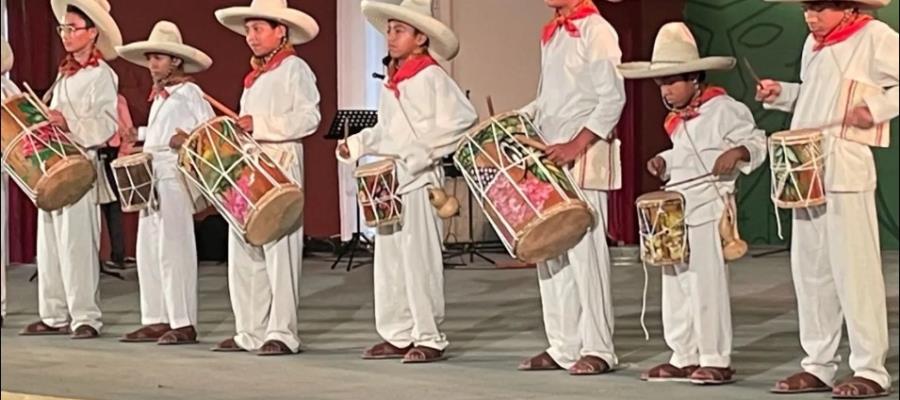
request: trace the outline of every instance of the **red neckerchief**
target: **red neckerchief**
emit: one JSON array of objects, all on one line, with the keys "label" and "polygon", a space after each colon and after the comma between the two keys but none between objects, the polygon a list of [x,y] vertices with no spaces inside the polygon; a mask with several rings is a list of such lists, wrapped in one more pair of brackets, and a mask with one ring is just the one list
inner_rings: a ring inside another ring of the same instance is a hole
[{"label": "red neckerchief", "polygon": [[822,38],[814,37],[816,42],[813,48],[813,51],[819,51],[826,47],[845,41],[857,32],[863,28],[874,19],[871,15],[863,14],[857,14],[853,20],[846,22],[840,24]]},{"label": "red neckerchief", "polygon": [[251,71],[245,76],[244,83],[244,88],[250,88],[261,75],[278,67],[286,58],[296,54],[293,47],[290,43],[286,43],[278,50],[277,50],[267,58],[257,57],[251,57]]},{"label": "red neckerchief", "polygon": [[84,65],[77,61],[72,53],[67,53],[64,59],[61,61],[58,69],[59,73],[66,77],[69,77],[74,75],[82,69],[90,67],[96,67],[103,58],[102,53],[95,48]]},{"label": "red neckerchief", "polygon": [[713,98],[727,94],[726,90],[720,87],[714,86],[707,86],[700,95],[695,98],[688,106],[681,110],[670,111],[665,120],[664,127],[670,137],[674,134],[679,126],[683,121],[687,121],[700,115],[699,108],[704,104]]},{"label": "red neckerchief", "polygon": [[399,83],[413,77],[427,67],[438,64],[430,55],[426,54],[410,56],[399,68],[389,68],[389,80],[385,84],[386,88],[394,92],[395,96],[399,99],[400,92],[398,87]]},{"label": "red neckerchief", "polygon": [[579,29],[572,21],[588,17],[589,15],[599,14],[599,11],[592,1],[584,1],[569,14],[564,16],[558,14],[549,22],[544,27],[542,33],[542,44],[546,44],[552,39],[559,27],[563,27],[568,33],[572,37],[576,38],[581,36]]},{"label": "red neckerchief", "polygon": [[166,88],[172,86],[188,82],[192,82],[193,78],[189,76],[181,75],[182,76],[168,77],[154,84],[151,88],[147,101],[152,102],[157,96],[163,99],[167,99],[171,94]]}]

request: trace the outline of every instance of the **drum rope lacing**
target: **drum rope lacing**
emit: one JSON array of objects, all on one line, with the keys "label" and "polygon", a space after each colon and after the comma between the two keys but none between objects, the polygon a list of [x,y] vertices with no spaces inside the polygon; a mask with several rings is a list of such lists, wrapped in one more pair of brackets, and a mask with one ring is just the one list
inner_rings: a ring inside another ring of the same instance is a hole
[{"label": "drum rope lacing", "polygon": [[[806,208],[810,206],[810,196],[814,187],[818,185],[824,196],[824,184],[822,174],[819,167],[824,168],[824,161],[826,154],[822,150],[822,143],[826,140],[823,134],[819,139],[820,144],[814,148],[815,156],[811,159],[804,163],[795,167],[787,155],[789,150],[789,146],[785,140],[777,144],[784,155],[785,163],[783,167],[776,165],[775,156],[776,149],[769,145],[770,172],[772,183],[771,201],[776,205],[775,210],[776,221],[779,238],[783,240],[782,223],[777,205],[778,198],[786,187],[787,181],[790,177],[793,190],[800,194],[799,184],[795,178],[792,178],[794,174],[803,171],[812,171],[815,173],[812,181],[803,197],[803,207]],[[777,177],[780,172],[782,175],[780,179]]]},{"label": "drum rope lacing", "polygon": [[[36,143],[40,144],[43,148],[48,149],[60,157],[66,158],[68,155],[64,152],[51,145],[49,141],[42,139],[39,135],[35,134],[33,129],[22,121],[5,103],[1,105],[20,127],[27,131],[27,134],[21,133],[8,144],[7,148],[15,148],[15,146],[25,139],[32,148],[37,148]],[[29,93],[24,93],[24,97],[46,120],[50,118],[45,111],[45,105],[37,103],[36,99]],[[64,139],[70,144],[74,143],[70,137],[56,127],[45,122],[44,127],[52,130],[51,136]],[[46,164],[39,151],[35,151],[35,155],[38,159],[38,166],[43,176],[49,172]],[[23,187],[29,187],[25,181],[15,173],[11,173],[10,176]],[[8,159],[12,153],[8,151],[2,154],[3,165],[9,166]],[[36,194],[29,190],[24,190],[28,196],[32,201],[36,201]],[[74,147],[81,155],[85,155],[80,148]],[[9,168],[12,171],[11,165]]]},{"label": "drum rope lacing", "polygon": [[[489,159],[498,174],[502,174],[509,182],[516,182],[508,171],[514,167],[523,165],[530,159],[544,169],[544,173],[550,175],[548,171],[533,147],[522,144],[527,150],[527,154],[521,154],[521,160],[515,160],[509,165],[504,164],[504,157],[498,155],[499,160]],[[475,197],[480,206],[486,212],[484,200],[488,198],[486,189],[490,183],[497,179],[496,176],[486,182],[483,176],[477,174],[473,177],[455,161],[470,187],[474,187],[479,195]],[[492,137],[499,151],[501,142],[499,136],[504,134],[508,137],[514,137],[513,133],[499,122],[496,116],[492,116],[490,126]],[[512,188],[538,218],[545,219],[540,215],[540,211],[520,187],[513,185]],[[528,124],[537,135],[543,140],[536,126],[529,120],[522,118],[522,114],[516,113],[516,115],[509,115],[505,118],[518,118],[522,125]],[[511,255],[515,255],[515,243],[510,243],[505,235],[499,234],[501,241]],[[479,144],[471,141],[465,144],[471,153],[475,154],[474,148],[482,153],[486,153],[486,149]],[[514,232],[515,230],[507,220],[500,218],[506,232]],[[551,184],[558,193],[565,192],[555,180],[550,180]],[[580,200],[584,198],[583,194],[578,186],[572,186]],[[502,231],[492,219],[487,219],[498,233]],[[552,274],[552,269],[548,268],[548,272]],[[591,214],[596,213],[591,207]],[[594,221],[598,220],[595,215]]]},{"label": "drum rope lacing", "polygon": [[[214,165],[188,146],[183,146],[181,150],[192,157],[189,157],[190,166],[196,171],[200,171],[196,158],[217,173],[218,177],[212,185],[194,178],[189,170],[185,169],[182,163],[178,163],[180,168],[188,180],[203,191],[212,192],[211,188],[217,187],[224,179],[233,187],[237,187],[237,182],[230,176],[232,171],[245,163],[258,164],[261,158],[259,152],[252,154],[246,152],[242,153],[240,158],[234,161],[227,170],[222,168],[222,158],[217,147],[211,146],[218,165]],[[207,121],[203,123],[201,129],[207,129],[202,135],[206,135],[211,144],[210,131],[217,133],[227,144],[235,149],[244,149],[247,145],[252,147],[255,142],[250,136],[239,137],[239,132],[234,132],[234,140],[228,137],[221,131]],[[229,222],[229,226],[243,236],[247,233],[241,228],[236,228],[244,225],[235,220],[227,210],[220,209],[219,201],[212,201],[213,205]],[[241,190],[236,190],[237,194],[241,196],[252,210],[257,210],[258,206]],[[277,182],[271,174],[264,168],[259,168],[261,174],[271,182]],[[296,185],[293,178],[285,174],[285,178]],[[231,124],[236,123],[230,118],[224,120]],[[260,148],[257,143],[256,149]]]},{"label": "drum rope lacing", "polygon": [[[649,239],[669,233],[671,228],[667,226],[661,231],[657,232],[653,232],[653,227],[662,226],[658,222],[660,217],[663,213],[663,207],[668,200],[662,200],[657,207],[656,211],[653,216],[653,223],[650,222],[640,208],[637,209],[638,218],[640,226],[650,226],[649,233],[644,233],[641,228],[639,238],[641,241],[641,248],[644,249],[644,242]],[[645,336],[645,340],[649,340],[650,336],[645,323],[646,304],[649,276],[646,262],[641,256],[644,276],[644,282],[642,292],[642,304],[640,318],[641,327]],[[681,259],[684,263],[688,242],[686,230],[682,236],[682,254]],[[683,224],[685,218],[683,203],[682,204],[682,218],[679,222]]]}]

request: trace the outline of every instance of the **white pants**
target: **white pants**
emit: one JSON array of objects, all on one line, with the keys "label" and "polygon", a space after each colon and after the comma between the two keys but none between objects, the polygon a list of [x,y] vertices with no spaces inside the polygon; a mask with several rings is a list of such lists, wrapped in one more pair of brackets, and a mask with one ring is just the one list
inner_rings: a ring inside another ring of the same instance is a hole
[{"label": "white pants", "polygon": [[6,291],[6,269],[9,261],[8,252],[8,232],[9,228],[8,211],[9,206],[8,199],[8,178],[5,172],[0,172],[0,296],[2,296],[2,309],[0,309],[0,316],[6,317],[7,304]]},{"label": "white pants", "polygon": [[374,299],[376,330],[383,339],[395,346],[403,348],[412,345],[444,350],[449,344],[445,336],[439,329],[445,314],[443,263],[441,248],[440,221],[428,198],[428,189],[423,187],[402,195],[403,215],[401,224],[379,228],[376,235],[374,262]]},{"label": "white pants", "polygon": [[852,193],[836,193],[828,192],[826,205],[795,210],[793,224],[791,264],[798,305],[800,340],[806,356],[801,362],[803,369],[829,384],[833,383],[840,359],[837,353],[842,333],[842,322],[846,321],[850,347],[849,364],[855,375],[875,381],[887,389],[891,384],[891,377],[884,367],[889,347],[886,302],[874,192]]},{"label": "white pants", "polygon": [[233,311],[235,315],[236,333],[234,339],[241,348],[250,351],[259,349],[266,341],[275,340],[282,342],[295,352],[299,352],[300,342],[297,332],[297,317],[300,294],[299,288],[302,263],[303,241],[303,228],[273,243],[260,247],[251,246],[233,231],[229,234],[229,271],[228,280]]},{"label": "white pants", "polygon": [[156,190],[160,202],[158,210],[149,209],[142,211],[138,229],[136,257],[140,286],[141,312],[141,321],[142,325],[168,324],[174,329],[197,325],[197,254],[194,236],[193,216],[193,204],[190,196],[181,179],[173,179],[162,179],[156,182]]},{"label": "white pants", "polygon": [[728,286],[729,278],[728,268],[724,261],[718,227],[718,220],[689,227],[690,260],[687,264],[662,269],[662,317],[665,341],[673,352],[670,363],[679,368],[696,365],[723,368],[729,367],[731,363],[730,355],[732,350],[732,328],[729,290]]},{"label": "white pants", "polygon": [[102,326],[101,319],[101,312],[98,305],[100,223],[99,218],[99,207],[96,203],[96,191],[92,189],[75,204],[50,212],[38,210],[37,252],[39,313],[42,320],[46,325],[57,328],[64,327],[69,323],[72,330],[86,324],[99,332]]},{"label": "white pants", "polygon": [[609,251],[606,240],[607,208],[607,193],[600,191],[584,191],[585,197],[600,219],[595,229],[591,231],[574,247],[561,258],[538,264],[538,274],[545,330],[550,347],[545,351],[561,366],[568,369],[582,356],[595,356],[604,360],[613,369],[618,364],[613,345],[614,315],[612,309],[610,265]]}]

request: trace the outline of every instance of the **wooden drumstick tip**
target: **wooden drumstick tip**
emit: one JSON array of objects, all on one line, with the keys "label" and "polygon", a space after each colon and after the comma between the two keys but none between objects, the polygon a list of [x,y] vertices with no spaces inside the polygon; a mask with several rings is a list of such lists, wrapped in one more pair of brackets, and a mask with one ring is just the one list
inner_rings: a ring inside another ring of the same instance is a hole
[{"label": "wooden drumstick tip", "polygon": [[349,135],[349,121],[346,117],[344,118],[343,119],[343,140],[345,141],[348,139]]},{"label": "wooden drumstick tip", "polygon": [[495,115],[495,111],[493,103],[492,98],[489,94],[486,98],[487,108],[488,106],[488,111],[490,116],[494,116]]},{"label": "wooden drumstick tip", "polygon": [[49,107],[45,104],[43,102],[41,98],[39,98],[30,86],[27,81],[23,81],[23,85],[26,89],[27,93],[31,96],[36,104],[34,105],[45,115],[43,116],[48,117],[50,113]]},{"label": "wooden drumstick tip", "polygon": [[203,91],[203,96],[206,101],[210,103],[211,106],[221,112],[222,114],[235,120],[240,119],[237,113],[233,111],[222,103],[217,100],[209,95]]}]

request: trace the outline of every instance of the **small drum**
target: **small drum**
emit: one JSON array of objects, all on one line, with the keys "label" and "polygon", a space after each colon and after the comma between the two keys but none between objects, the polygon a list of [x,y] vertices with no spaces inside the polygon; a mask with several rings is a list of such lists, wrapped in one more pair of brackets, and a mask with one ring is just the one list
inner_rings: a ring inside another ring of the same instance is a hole
[{"label": "small drum", "polygon": [[684,198],[680,193],[669,191],[654,191],[641,196],[635,201],[638,216],[641,251],[641,260],[648,265],[657,266],[668,266],[686,263],[689,259],[689,247],[684,210]]},{"label": "small drum", "polygon": [[524,262],[540,262],[558,256],[576,245],[594,224],[595,218],[590,206],[584,201],[583,195],[567,171],[546,160],[543,151],[546,146],[537,129],[526,116],[515,112],[498,115],[470,130],[454,155],[454,162],[510,254]]},{"label": "small drum", "polygon": [[826,200],[823,183],[824,179],[824,167],[823,134],[821,130],[796,130],[773,133],[769,139],[769,156],[772,178],[772,189],[771,198],[777,207],[790,209],[814,206],[824,204]]},{"label": "small drum", "polygon": [[402,201],[397,192],[398,186],[395,169],[394,162],[390,160],[385,160],[361,166],[355,172],[357,183],[359,204],[362,209],[366,225],[370,227],[377,227],[391,225],[399,222],[402,215]]},{"label": "small drum", "polygon": [[241,234],[246,242],[255,246],[260,246],[277,240],[297,230],[301,225],[304,199],[301,187],[285,173],[262,149],[259,144],[242,131],[229,117],[218,117],[205,122],[192,132],[179,153],[179,168],[190,182],[199,189],[226,219],[234,230]]},{"label": "small drum", "polygon": [[91,190],[97,177],[95,168],[82,149],[61,130],[49,124],[48,119],[44,112],[45,107],[39,100],[28,94],[22,94],[9,97],[3,102],[0,117],[0,148],[3,166],[17,184],[39,208],[46,211],[53,211],[75,203]]},{"label": "small drum", "polygon": [[127,212],[133,212],[140,211],[149,207],[156,207],[157,203],[154,187],[154,181],[152,165],[152,155],[148,153],[137,153],[112,160],[111,164],[116,182],[122,211]]}]

